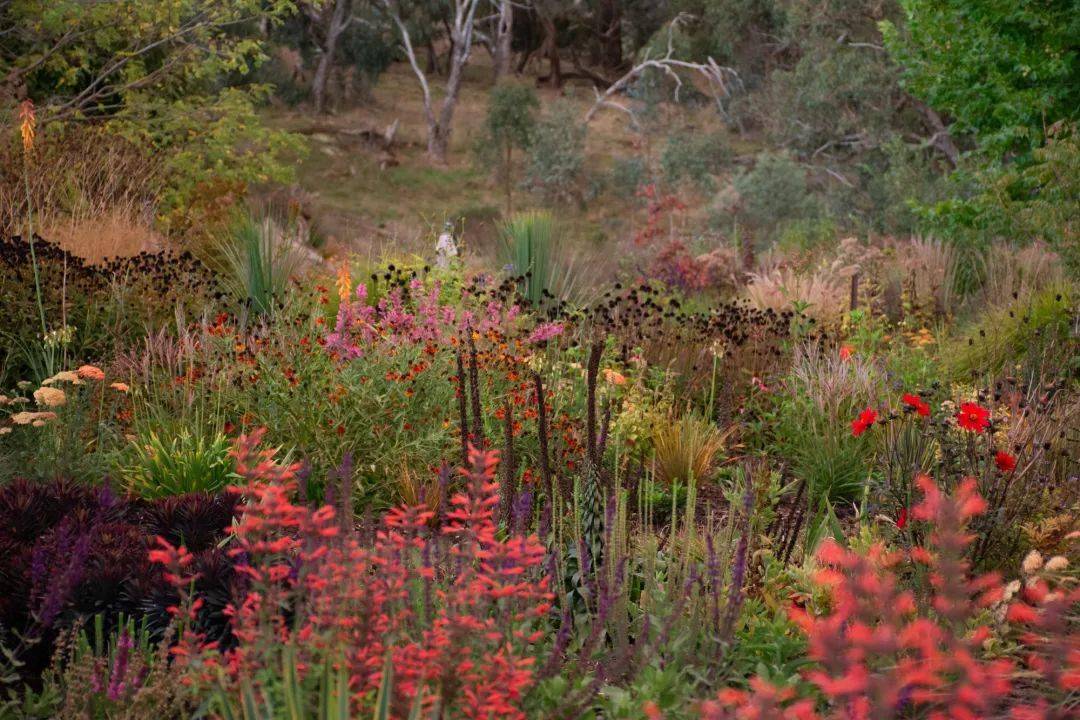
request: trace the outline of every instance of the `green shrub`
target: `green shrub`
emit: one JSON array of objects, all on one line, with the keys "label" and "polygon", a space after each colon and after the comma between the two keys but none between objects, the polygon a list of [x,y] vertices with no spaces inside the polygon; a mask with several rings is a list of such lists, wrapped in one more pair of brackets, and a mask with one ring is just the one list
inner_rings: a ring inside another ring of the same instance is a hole
[{"label": "green shrub", "polygon": [[618,157],[613,160],[608,179],[609,185],[616,195],[623,198],[633,197],[639,188],[648,182],[649,176],[649,168],[643,157],[635,156],[629,157]]},{"label": "green shrub", "polygon": [[710,191],[714,189],[713,175],[717,174],[730,159],[731,151],[725,136],[719,133],[702,134],[693,132],[680,132],[669,136],[660,161],[663,173],[668,183],[676,185],[684,181],[690,182],[702,190]]},{"label": "green shrub", "polygon": [[234,471],[234,464],[229,455],[231,444],[221,432],[207,438],[184,429],[170,441],[165,441],[155,431],[133,443],[134,461],[120,470],[127,491],[145,498],[154,498],[198,492],[216,493],[240,478]]},{"label": "green shrub", "polygon": [[515,177],[514,149],[526,151],[531,141],[535,124],[535,113],[540,104],[532,86],[519,83],[501,83],[491,91],[483,132],[478,136],[475,148],[477,159],[484,167],[494,169],[495,179],[505,187],[507,210],[512,210],[512,193]]},{"label": "green shrub", "polygon": [[563,201],[578,199],[581,194],[581,183],[584,176],[586,128],[574,108],[566,102],[559,102],[549,114],[537,123],[530,148],[530,156],[526,182],[531,189],[550,200]]},{"label": "green shrub", "polygon": [[747,222],[770,231],[783,222],[810,217],[815,214],[815,204],[808,187],[805,170],[787,155],[765,152],[758,155],[753,169],[742,173],[735,179],[734,185],[739,197],[739,213]]}]

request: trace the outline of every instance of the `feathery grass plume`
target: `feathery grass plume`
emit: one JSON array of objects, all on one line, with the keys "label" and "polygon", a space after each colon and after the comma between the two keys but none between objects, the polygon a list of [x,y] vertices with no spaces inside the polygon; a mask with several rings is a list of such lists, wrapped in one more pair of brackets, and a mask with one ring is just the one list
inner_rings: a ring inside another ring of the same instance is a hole
[{"label": "feathery grass plume", "polygon": [[807,314],[826,324],[838,324],[850,307],[850,278],[857,269],[838,260],[830,264],[824,264],[813,270],[804,273],[792,267],[782,267],[767,271],[751,273],[745,291],[752,304],[759,309],[780,312],[798,304],[804,307]]}]

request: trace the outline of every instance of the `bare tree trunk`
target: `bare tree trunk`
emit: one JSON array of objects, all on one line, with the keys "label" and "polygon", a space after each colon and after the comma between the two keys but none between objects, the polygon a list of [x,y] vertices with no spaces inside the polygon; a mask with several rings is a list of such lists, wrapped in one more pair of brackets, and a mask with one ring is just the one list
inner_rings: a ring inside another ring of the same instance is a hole
[{"label": "bare tree trunk", "polygon": [[954,168],[959,164],[960,152],[949,133],[948,129],[941,117],[935,110],[917,98],[912,98],[914,106],[922,116],[928,128],[934,133],[930,140],[929,144],[943,153]]},{"label": "bare tree trunk", "polygon": [[541,57],[547,56],[550,66],[550,73],[547,79],[550,86],[561,89],[563,84],[557,38],[557,31],[554,20],[541,15],[540,20],[545,35],[541,52]]},{"label": "bare tree trunk", "polygon": [[[320,43],[320,55],[312,83],[313,99],[316,113],[323,114],[326,108],[326,90],[333,65],[339,39],[351,20],[351,12],[352,0],[335,0],[332,6],[324,7],[321,12],[310,12],[309,16],[323,28],[323,36]],[[330,10],[329,17],[325,15]]]},{"label": "bare tree trunk", "polygon": [[601,61],[604,68],[615,71],[623,66],[622,42],[622,6],[620,0],[605,0],[601,3],[600,14],[600,28],[602,43],[602,52]]},{"label": "bare tree trunk", "polygon": [[511,44],[513,32],[513,0],[499,0],[499,15],[496,29],[494,67],[494,82],[497,83],[510,74],[512,55],[512,49]]},{"label": "bare tree trunk", "polygon": [[408,29],[401,17],[396,0],[381,0],[397,28],[408,59],[422,89],[425,119],[428,129],[428,156],[436,163],[445,164],[452,127],[452,122],[463,77],[463,72],[472,50],[475,15],[481,0],[454,0],[454,22],[448,26],[452,48],[449,60],[449,72],[444,99],[437,115],[426,74],[420,68]]}]

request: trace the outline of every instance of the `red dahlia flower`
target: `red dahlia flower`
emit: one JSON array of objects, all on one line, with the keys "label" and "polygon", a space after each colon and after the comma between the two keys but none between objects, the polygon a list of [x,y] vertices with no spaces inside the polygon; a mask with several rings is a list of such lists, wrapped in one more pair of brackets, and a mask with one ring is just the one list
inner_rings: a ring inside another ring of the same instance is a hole
[{"label": "red dahlia flower", "polygon": [[957,414],[957,422],[960,427],[971,432],[980,433],[984,431],[989,427],[990,415],[990,411],[974,403],[967,402],[961,405],[960,410]]},{"label": "red dahlia flower", "polygon": [[903,395],[902,400],[905,405],[913,409],[919,416],[930,416],[930,406],[916,394],[908,393]]},{"label": "red dahlia flower", "polygon": [[862,411],[856,419],[851,422],[852,434],[855,437],[859,437],[876,422],[878,416],[875,410],[869,407]]},{"label": "red dahlia flower", "polygon": [[1016,457],[1004,451],[998,451],[995,455],[995,462],[999,470],[1004,473],[1012,472],[1017,467],[1017,461]]}]

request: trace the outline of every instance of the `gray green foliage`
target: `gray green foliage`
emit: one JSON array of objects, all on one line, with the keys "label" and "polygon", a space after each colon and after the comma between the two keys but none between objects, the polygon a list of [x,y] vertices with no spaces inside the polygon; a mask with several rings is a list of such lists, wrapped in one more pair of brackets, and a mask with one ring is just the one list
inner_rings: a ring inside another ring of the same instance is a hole
[{"label": "gray green foliage", "polygon": [[632,197],[641,185],[646,184],[649,179],[649,168],[644,158],[636,156],[620,157],[615,158],[610,169],[608,181],[612,190],[620,197]]},{"label": "gray green foliage", "polygon": [[668,183],[675,185],[685,181],[691,183],[703,190],[713,190],[715,185],[712,176],[720,172],[731,157],[731,151],[725,136],[719,133],[704,134],[692,131],[683,131],[669,136],[660,160],[661,168]]},{"label": "gray green foliage", "polygon": [[734,184],[739,196],[738,213],[749,223],[761,228],[772,229],[784,222],[812,216],[816,211],[815,202],[809,191],[805,169],[787,155],[766,152],[758,155],[754,167],[738,176]]},{"label": "gray green foliage", "polygon": [[567,201],[579,197],[585,166],[585,145],[587,129],[572,106],[561,101],[543,118],[536,125],[530,149],[530,156],[526,182],[530,188],[551,200]]}]

